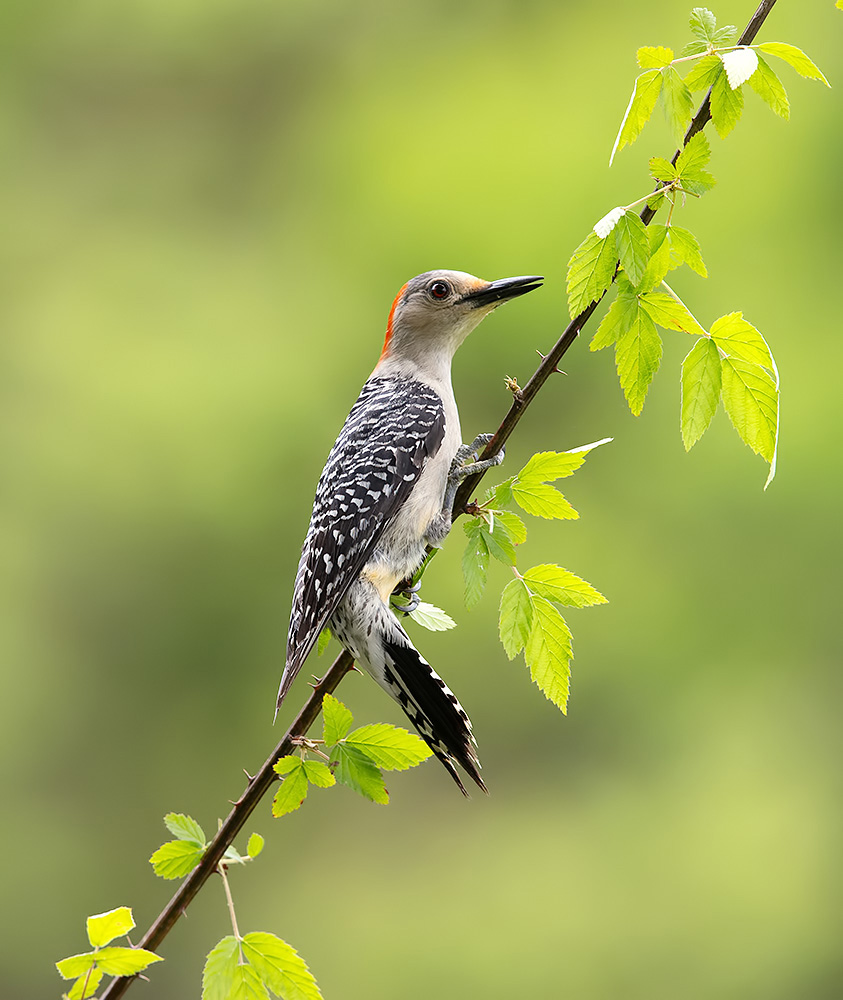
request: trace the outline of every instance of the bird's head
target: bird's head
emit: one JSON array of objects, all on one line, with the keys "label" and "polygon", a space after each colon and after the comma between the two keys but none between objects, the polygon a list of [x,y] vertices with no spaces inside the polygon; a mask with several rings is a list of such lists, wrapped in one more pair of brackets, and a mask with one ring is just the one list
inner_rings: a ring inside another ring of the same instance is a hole
[{"label": "bird's head", "polygon": [[390,310],[382,359],[405,357],[421,362],[432,355],[443,356],[449,361],[458,347],[482,319],[502,303],[538,288],[544,278],[537,276],[505,278],[490,282],[461,271],[435,270],[420,275],[407,282],[399,292]]}]

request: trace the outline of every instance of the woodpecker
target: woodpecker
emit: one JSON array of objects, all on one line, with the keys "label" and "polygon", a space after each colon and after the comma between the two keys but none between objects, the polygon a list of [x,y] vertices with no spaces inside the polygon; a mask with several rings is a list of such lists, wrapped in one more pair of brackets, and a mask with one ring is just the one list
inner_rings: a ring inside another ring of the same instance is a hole
[{"label": "woodpecker", "polygon": [[394,698],[465,795],[457,764],[485,791],[470,720],[451,690],[419,653],[390,607],[390,596],[420,568],[428,546],[440,548],[451,527],[451,511],[457,487],[464,477],[502,462],[503,453],[479,463],[477,457],[492,435],[481,435],[469,445],[462,445],[459,416],[451,384],[451,363],[456,350],[480,321],[500,304],[540,287],[542,277],[515,277],[489,282],[460,271],[434,270],[413,278],[401,288],[390,309],[381,357],[350,412],[321,474],[296,576],[286,658],[278,698],[279,706],[325,625],[351,655]]}]

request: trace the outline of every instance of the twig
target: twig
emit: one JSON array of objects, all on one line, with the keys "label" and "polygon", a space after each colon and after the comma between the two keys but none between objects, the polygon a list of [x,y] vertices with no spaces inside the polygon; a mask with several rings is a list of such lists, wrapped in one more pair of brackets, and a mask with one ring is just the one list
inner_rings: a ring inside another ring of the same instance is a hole
[{"label": "twig", "polygon": [[[353,669],[353,659],[347,651],[342,651],[322,679],[318,681],[297,717],[232,809],[208,847],[200,863],[186,878],[140,942],[140,947],[154,951],[162,942],[208,878],[216,869],[226,850],[232,843],[259,802],[276,780],[273,764],[281,757],[289,753],[318,717],[324,695],[333,692],[347,673]],[[552,373],[598,305],[599,300],[593,302],[569,323],[562,335],[513,402],[496,433],[483,452],[480,459],[495,455],[507,440],[532,400]],[[750,44],[777,0],[763,0],[742,34],[738,44]],[[469,497],[482,478],[483,472],[466,479],[457,492],[454,504],[454,517],[465,512]],[[710,90],[693,119],[684,138],[683,145],[711,119]],[[114,978],[102,995],[101,1000],[115,1000],[123,995],[136,977]],[[656,214],[646,206],[640,214],[646,226]],[[673,158],[674,164],[681,150],[677,150]]]}]

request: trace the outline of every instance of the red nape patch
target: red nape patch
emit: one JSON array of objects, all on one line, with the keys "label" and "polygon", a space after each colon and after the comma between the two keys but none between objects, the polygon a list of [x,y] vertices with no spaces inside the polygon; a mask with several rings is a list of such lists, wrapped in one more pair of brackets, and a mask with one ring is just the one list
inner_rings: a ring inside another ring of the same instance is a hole
[{"label": "red nape patch", "polygon": [[381,359],[385,357],[388,351],[389,345],[393,332],[393,321],[394,315],[397,305],[409,283],[404,284],[395,298],[390,309],[384,343],[381,355]]}]

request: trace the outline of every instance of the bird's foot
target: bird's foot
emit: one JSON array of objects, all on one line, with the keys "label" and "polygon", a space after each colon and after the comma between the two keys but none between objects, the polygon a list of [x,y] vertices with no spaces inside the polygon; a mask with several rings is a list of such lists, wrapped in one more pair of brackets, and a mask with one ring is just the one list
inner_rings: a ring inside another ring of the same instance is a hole
[{"label": "bird's foot", "polygon": [[478,456],[493,438],[493,434],[486,433],[478,435],[472,443],[461,445],[452,461],[448,477],[443,509],[448,511],[452,509],[455,495],[461,483],[469,476],[483,472],[502,463],[505,455],[505,446],[502,445],[499,451],[489,459],[478,461]]},{"label": "bird's foot", "polygon": [[[393,610],[408,615],[415,611],[421,602],[419,595],[421,585],[420,581],[415,584],[412,583],[412,579],[408,578],[396,587],[392,594],[392,598],[391,605]],[[400,604],[395,601],[396,597],[405,599],[407,604]]]}]

